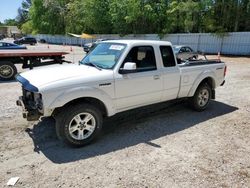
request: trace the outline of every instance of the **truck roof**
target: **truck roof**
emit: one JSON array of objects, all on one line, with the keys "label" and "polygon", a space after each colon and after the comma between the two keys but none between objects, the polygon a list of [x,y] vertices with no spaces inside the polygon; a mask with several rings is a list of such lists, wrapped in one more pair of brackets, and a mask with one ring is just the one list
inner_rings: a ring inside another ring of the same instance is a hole
[{"label": "truck roof", "polygon": [[154,40],[131,40],[127,39],[129,40],[110,40],[100,42],[102,43],[121,43],[129,45],[136,44],[134,43],[138,44],[137,43],[141,45],[148,45],[152,44],[165,45],[172,46],[171,42],[166,41]]}]

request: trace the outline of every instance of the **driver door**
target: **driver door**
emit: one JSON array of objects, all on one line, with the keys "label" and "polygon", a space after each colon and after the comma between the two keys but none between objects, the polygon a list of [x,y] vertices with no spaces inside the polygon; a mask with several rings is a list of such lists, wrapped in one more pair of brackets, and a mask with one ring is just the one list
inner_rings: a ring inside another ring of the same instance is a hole
[{"label": "driver door", "polygon": [[123,65],[127,62],[131,62],[136,63],[136,71],[132,73],[123,74],[119,74],[115,80],[115,84],[116,106],[118,111],[120,111],[136,107],[159,102],[161,101],[163,86],[163,82],[160,71],[157,69],[157,65],[153,46],[138,46],[132,48],[125,59],[121,68],[123,68]]}]

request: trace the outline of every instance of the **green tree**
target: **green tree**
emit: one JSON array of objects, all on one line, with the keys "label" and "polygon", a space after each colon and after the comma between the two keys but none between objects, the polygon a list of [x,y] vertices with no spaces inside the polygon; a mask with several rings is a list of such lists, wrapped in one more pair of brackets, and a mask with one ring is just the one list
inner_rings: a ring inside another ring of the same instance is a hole
[{"label": "green tree", "polygon": [[83,1],[81,0],[77,0],[70,2],[68,5],[68,12],[65,18],[66,24],[66,32],[75,33],[81,34],[83,31],[89,31],[89,29],[87,28],[85,16],[86,16],[85,5]]},{"label": "green tree", "polygon": [[67,12],[67,4],[70,0],[59,0],[55,1],[49,0],[32,0],[32,5],[29,11],[30,17],[32,21],[32,25],[34,30],[39,33],[50,34],[64,34],[65,32],[65,28],[66,22],[65,24],[65,19]]},{"label": "green tree", "polygon": [[30,31],[31,27],[33,32],[55,34],[64,34],[68,32],[79,33],[83,32],[100,34],[105,33],[117,33],[122,35],[129,34],[135,34],[154,33],[163,34],[167,33],[210,32],[250,31],[250,0],[162,0],[74,0],[24,0],[24,5],[19,9],[18,23],[24,23],[30,20],[23,28]]},{"label": "green tree", "polygon": [[21,29],[22,33],[26,34],[30,34],[35,33],[33,34],[37,33],[33,30],[32,21],[29,21],[25,22],[23,25],[22,23]]},{"label": "green tree", "polygon": [[4,19],[4,24],[2,25],[11,26],[17,26],[18,23],[17,22],[15,19],[6,19],[5,21]]},{"label": "green tree", "polygon": [[86,13],[85,22],[91,33],[95,33],[99,34],[106,33],[110,33],[112,32],[112,28],[111,17],[109,13],[109,6],[110,0],[85,0],[85,9]]},{"label": "green tree", "polygon": [[112,0],[110,4],[110,8],[109,12],[111,16],[111,20],[110,20],[113,26],[113,32],[116,33],[123,35],[127,34],[131,32],[131,28],[130,28],[128,23],[127,23],[125,18],[127,15],[127,1],[113,0]]},{"label": "green tree", "polygon": [[141,1],[135,0],[127,0],[125,1],[113,0],[110,5],[110,12],[112,23],[114,27],[114,31],[122,34],[131,33],[138,33],[142,34],[147,33],[163,33],[163,25],[166,24],[166,19],[164,14],[166,6],[166,2],[162,0],[156,1],[151,0],[147,1],[139,0]]}]

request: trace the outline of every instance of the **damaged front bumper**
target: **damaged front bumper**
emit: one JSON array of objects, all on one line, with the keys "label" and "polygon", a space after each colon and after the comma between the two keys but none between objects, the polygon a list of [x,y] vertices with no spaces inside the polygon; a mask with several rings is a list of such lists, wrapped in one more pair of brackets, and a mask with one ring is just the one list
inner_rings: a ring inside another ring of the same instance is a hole
[{"label": "damaged front bumper", "polygon": [[22,108],[22,110],[23,118],[27,118],[28,111],[26,109],[21,96],[20,96],[18,100],[16,101],[16,105],[19,106],[23,107]]},{"label": "damaged front bumper", "polygon": [[22,90],[23,96],[19,97],[19,98],[16,102],[17,105],[22,107],[22,110],[23,118],[25,118],[29,121],[34,121],[39,119],[43,114],[43,108],[42,95],[38,92],[38,88],[29,83],[29,81],[20,75],[16,75],[16,80],[20,82],[22,85]]},{"label": "damaged front bumper", "polygon": [[26,104],[25,101],[22,96],[16,101],[17,106],[21,106],[22,108],[22,112],[23,118],[26,118],[28,122],[29,121],[34,121],[39,120],[39,118],[43,115],[39,109],[37,108],[35,108]]},{"label": "damaged front bumper", "polygon": [[19,98],[16,102],[17,105],[22,107],[22,112],[23,118],[27,119],[27,121],[34,121],[39,120],[39,119],[42,115],[39,111],[38,109],[27,109],[24,104],[22,97],[19,97]]}]

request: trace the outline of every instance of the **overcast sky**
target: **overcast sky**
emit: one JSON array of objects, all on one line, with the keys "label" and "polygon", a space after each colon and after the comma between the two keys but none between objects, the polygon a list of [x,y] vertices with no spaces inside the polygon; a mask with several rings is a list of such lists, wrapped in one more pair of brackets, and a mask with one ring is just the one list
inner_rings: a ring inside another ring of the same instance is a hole
[{"label": "overcast sky", "polygon": [[0,0],[0,22],[3,22],[5,19],[14,18],[17,16],[17,11],[20,6],[21,6],[22,0]]}]

